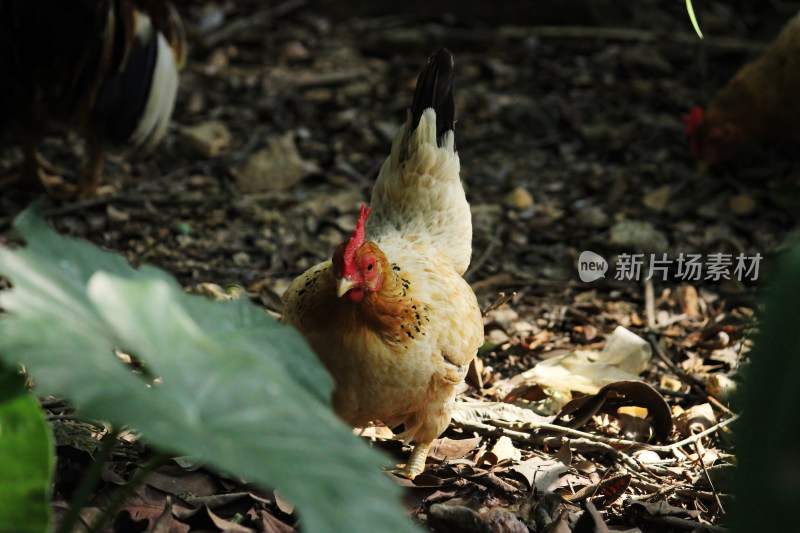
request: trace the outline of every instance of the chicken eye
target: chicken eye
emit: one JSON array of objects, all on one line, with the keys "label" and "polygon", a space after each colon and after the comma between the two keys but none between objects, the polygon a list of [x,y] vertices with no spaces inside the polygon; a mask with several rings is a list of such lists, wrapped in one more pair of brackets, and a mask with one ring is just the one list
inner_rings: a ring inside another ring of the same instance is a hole
[{"label": "chicken eye", "polygon": [[367,269],[368,271],[373,269],[373,265],[371,262],[369,265],[368,263]]}]

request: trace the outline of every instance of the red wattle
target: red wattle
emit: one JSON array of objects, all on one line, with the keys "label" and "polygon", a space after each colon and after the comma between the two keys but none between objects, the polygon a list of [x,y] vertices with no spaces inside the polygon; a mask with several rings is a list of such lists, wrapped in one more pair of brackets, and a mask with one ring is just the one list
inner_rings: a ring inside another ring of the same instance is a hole
[{"label": "red wattle", "polygon": [[364,290],[360,288],[354,288],[349,290],[345,295],[350,301],[355,303],[360,302],[364,295]]}]

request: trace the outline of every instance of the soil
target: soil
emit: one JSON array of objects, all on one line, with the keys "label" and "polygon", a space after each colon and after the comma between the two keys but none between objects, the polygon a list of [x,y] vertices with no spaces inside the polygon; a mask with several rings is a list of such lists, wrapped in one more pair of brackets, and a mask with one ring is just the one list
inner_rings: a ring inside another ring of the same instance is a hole
[{"label": "soil", "polygon": [[[752,146],[701,175],[693,164],[683,132],[682,115],[707,100],[747,60],[753,58],[792,12],[786,2],[709,1],[695,6],[706,40],[696,38],[683,2],[661,0],[529,3],[523,8],[468,1],[464,4],[409,0],[390,12],[374,2],[334,2],[197,1],[178,2],[191,45],[169,136],[152,154],[116,152],[108,157],[100,194],[89,200],[65,205],[45,197],[42,208],[58,230],[122,253],[135,264],[152,264],[173,273],[185,287],[206,283],[240,285],[267,308],[280,313],[279,296],[290,281],[309,266],[329,258],[335,246],[350,233],[409,104],[417,74],[431,51],[446,46],[456,58],[456,139],[474,224],[473,263],[466,276],[486,310],[503,292],[508,300],[485,317],[490,341],[481,353],[483,389],[467,393],[474,398],[499,399],[498,385],[565,349],[599,348],[618,325],[655,340],[673,366],[654,358],[646,380],[662,388],[664,375],[683,382],[682,395],[666,396],[669,406],[687,408],[709,400],[692,387],[694,377],[735,372],[759,299],[759,284],[752,279],[680,280],[674,263],[666,282],[656,275],[649,298],[644,280],[615,279],[622,254],[665,254],[674,261],[681,254],[762,256],[761,277],[796,225],[798,161],[789,145]],[[49,139],[43,150],[52,163],[74,169],[86,155],[82,138],[69,133]],[[700,513],[704,522],[726,523],[717,501],[672,495],[661,499]],[[606,278],[587,283],[578,279],[578,257],[588,249],[610,261]],[[36,196],[35,191],[11,190],[0,199],[1,230]],[[491,489],[479,484],[469,495],[458,494],[473,507],[513,508],[493,503]],[[430,518],[430,499],[410,497],[409,510],[436,530],[448,529]],[[191,126],[220,122],[224,131],[198,144]],[[0,153],[0,172],[20,163],[19,150],[10,146]],[[614,470],[613,459],[587,454],[607,474]],[[624,524],[623,513],[609,507],[608,524]],[[465,429],[451,426],[445,438],[463,438]],[[518,444],[528,454],[546,451],[541,447]],[[526,522],[517,503],[514,519]]]}]

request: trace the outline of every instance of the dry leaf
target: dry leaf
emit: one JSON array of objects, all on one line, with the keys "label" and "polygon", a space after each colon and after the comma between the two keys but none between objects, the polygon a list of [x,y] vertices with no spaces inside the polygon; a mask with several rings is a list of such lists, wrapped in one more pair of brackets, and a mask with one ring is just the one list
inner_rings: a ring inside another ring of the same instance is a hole
[{"label": "dry leaf", "polygon": [[482,441],[482,437],[476,437],[465,439],[455,439],[445,438],[435,439],[432,444],[428,456],[440,461],[464,458],[476,450]]},{"label": "dry leaf", "polygon": [[699,433],[715,425],[718,421],[710,404],[704,402],[704,404],[692,406],[675,418],[675,426],[683,436],[689,436],[693,434]]},{"label": "dry leaf", "polygon": [[535,486],[539,491],[546,492],[552,492],[560,486],[559,482],[562,474],[566,473],[570,468],[560,461],[551,459],[544,459],[539,457],[535,457],[519,464],[511,466],[510,470],[519,474],[527,482],[529,487]]},{"label": "dry leaf", "polygon": [[566,395],[572,391],[594,394],[605,385],[620,381],[633,381],[638,379],[638,375],[646,369],[651,357],[651,348],[648,342],[626,329],[620,326],[611,335],[602,351],[584,350],[577,350],[539,363],[533,368],[519,375],[525,384],[512,391],[512,395],[519,396],[522,388],[535,384],[547,388],[551,395],[557,392],[561,392],[566,401],[560,405],[551,402],[547,407],[552,412],[557,412],[570,398]]},{"label": "dry leaf", "polygon": [[510,438],[506,436],[502,436],[497,441],[490,451],[483,455],[482,461],[494,465],[506,459],[517,461],[521,459],[521,451],[516,448]]},{"label": "dry leaf", "polygon": [[554,417],[546,417],[538,415],[531,410],[501,402],[487,402],[479,400],[471,400],[473,401],[456,402],[452,417],[454,422],[469,426],[480,425],[492,421],[502,421],[504,426],[522,429],[533,429],[544,423],[550,423]]}]

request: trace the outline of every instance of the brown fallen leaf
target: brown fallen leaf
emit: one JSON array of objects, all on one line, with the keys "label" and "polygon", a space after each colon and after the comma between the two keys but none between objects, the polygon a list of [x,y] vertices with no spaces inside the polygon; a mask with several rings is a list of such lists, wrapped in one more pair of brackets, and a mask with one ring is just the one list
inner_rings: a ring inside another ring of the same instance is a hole
[{"label": "brown fallen leaf", "polygon": [[[561,410],[554,423],[576,429],[581,427],[590,420],[592,416],[600,412],[608,413],[616,416],[618,408],[631,405],[646,408],[649,414],[648,419],[651,423],[656,437],[663,441],[667,440],[673,428],[672,415],[671,410],[662,396],[658,391],[648,384],[640,381],[620,381],[604,386],[595,394],[581,397],[567,403]],[[568,415],[572,417],[568,423],[562,420]]]},{"label": "brown fallen leaf", "polygon": [[517,473],[528,485],[528,487],[535,487],[542,492],[551,492],[558,488],[561,475],[568,471],[569,467],[560,461],[551,459],[547,459],[535,457],[510,467],[510,471]]},{"label": "brown fallen leaf", "polygon": [[573,533],[609,533],[609,530],[599,513],[590,500],[585,503],[585,510],[577,521],[573,530]]},{"label": "brown fallen leaf", "polygon": [[477,437],[466,439],[450,439],[446,438],[435,439],[431,446],[429,457],[441,461],[464,458],[476,450],[482,441],[482,437]]},{"label": "brown fallen leaf", "polygon": [[141,505],[137,506],[128,506],[117,514],[113,527],[113,531],[151,531],[155,533],[186,533],[191,530],[190,526],[177,520],[173,515],[171,498],[167,497],[162,508]]},{"label": "brown fallen leaf", "polygon": [[701,302],[699,296],[695,287],[691,285],[684,285],[676,289],[676,296],[682,311],[686,315],[691,318],[697,318],[701,316]]},{"label": "brown fallen leaf", "polygon": [[689,436],[696,433],[699,433],[715,425],[717,422],[716,416],[709,402],[708,403],[692,406],[675,417],[675,426],[682,436]]},{"label": "brown fallen leaf", "polygon": [[591,500],[597,501],[601,506],[606,507],[610,505],[625,493],[631,482],[632,478],[632,474],[620,474],[604,480],[596,484],[584,487],[575,493],[564,496],[564,500],[572,502],[583,502]]},{"label": "brown fallen leaf", "polygon": [[274,495],[276,504],[281,511],[288,515],[293,514],[294,510],[294,505],[287,500],[278,490],[274,490]]},{"label": "brown fallen leaf", "polygon": [[567,511],[562,511],[557,520],[553,522],[547,527],[543,531],[543,533],[571,533],[568,520],[569,514]]},{"label": "brown fallen leaf", "polygon": [[491,533],[493,529],[481,517],[478,512],[463,505],[451,505],[438,503],[432,505],[429,510],[428,518],[428,522],[437,532],[444,533],[457,533],[461,532],[466,533]]},{"label": "brown fallen leaf", "polygon": [[487,463],[491,465],[495,465],[504,460],[512,460],[517,461],[521,459],[521,451],[515,447],[510,438],[506,436],[502,436],[497,441],[493,447],[486,453],[482,457],[482,462]]},{"label": "brown fallen leaf", "polygon": [[222,518],[206,507],[199,508],[192,516],[186,518],[185,522],[190,526],[192,531],[197,531],[201,530],[210,531],[218,530],[228,533],[256,533],[253,529],[243,526],[239,524]]},{"label": "brown fallen leaf", "polygon": [[256,529],[262,533],[292,533],[296,529],[284,523],[265,510],[256,510],[252,509],[248,512],[248,516]]}]

